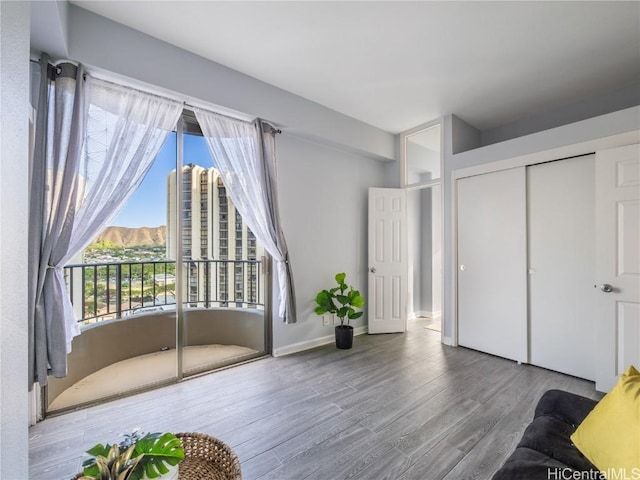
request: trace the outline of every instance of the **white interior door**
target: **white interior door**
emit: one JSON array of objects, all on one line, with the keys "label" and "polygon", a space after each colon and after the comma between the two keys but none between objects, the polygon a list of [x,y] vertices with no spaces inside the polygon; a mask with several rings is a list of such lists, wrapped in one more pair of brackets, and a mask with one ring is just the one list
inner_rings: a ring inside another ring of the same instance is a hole
[{"label": "white interior door", "polygon": [[458,344],[517,361],[527,362],[526,218],[526,198],[525,167],[470,177],[457,180],[458,247]]},{"label": "white interior door", "polygon": [[596,153],[596,218],[597,234],[596,238],[597,258],[596,267],[598,295],[598,317],[597,326],[598,346],[596,388],[605,392],[611,389],[618,377],[629,364],[640,366],[640,145],[631,145]]},{"label": "white interior door", "polygon": [[406,191],[402,189],[369,188],[369,217],[368,222],[369,236],[368,329],[368,333],[389,333],[406,331],[407,323],[408,261],[407,256],[408,251],[406,208]]},{"label": "white interior door", "polygon": [[596,344],[596,307],[597,293],[593,287],[595,280],[595,155],[535,165],[527,168],[529,276],[529,315],[530,335],[529,340],[530,354],[529,363],[590,380],[596,380],[596,361],[594,353]]}]

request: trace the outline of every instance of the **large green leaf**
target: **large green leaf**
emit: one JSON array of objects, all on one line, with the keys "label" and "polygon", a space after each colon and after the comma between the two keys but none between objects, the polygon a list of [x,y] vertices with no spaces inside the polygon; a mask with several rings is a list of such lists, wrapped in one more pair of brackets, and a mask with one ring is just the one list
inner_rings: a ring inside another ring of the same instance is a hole
[{"label": "large green leaf", "polygon": [[351,299],[351,303],[354,307],[361,308],[363,307],[365,303],[364,298],[358,295]]},{"label": "large green leaf", "polygon": [[322,290],[317,294],[316,298],[316,302],[321,305],[325,303],[330,300],[331,296],[331,294],[326,290]]},{"label": "large green leaf", "polygon": [[319,305],[317,306],[323,310],[320,314],[317,310],[316,313],[320,315],[327,312],[333,313],[335,311],[336,307],[333,301],[333,296],[328,290],[324,290],[319,292],[316,298],[316,303]]},{"label": "large green leaf", "polygon": [[361,317],[363,314],[363,312],[356,312],[354,313],[349,315],[349,319],[352,320],[354,320]]},{"label": "large green leaf", "polygon": [[346,273],[339,273],[335,275],[335,279],[336,281],[339,285],[343,285],[346,277]]},{"label": "large green leaf", "polygon": [[344,305],[348,304],[350,300],[348,296],[342,295],[337,295],[337,297],[336,297],[338,301],[339,302],[343,305]]},{"label": "large green leaf", "polygon": [[142,478],[144,472],[151,479],[159,477],[160,475],[168,472],[167,464],[173,466],[178,464],[184,457],[184,452],[180,440],[174,435],[170,433],[154,433],[147,435],[138,441],[135,447],[134,456],[144,455],[139,465],[131,475],[129,480],[138,480]]}]

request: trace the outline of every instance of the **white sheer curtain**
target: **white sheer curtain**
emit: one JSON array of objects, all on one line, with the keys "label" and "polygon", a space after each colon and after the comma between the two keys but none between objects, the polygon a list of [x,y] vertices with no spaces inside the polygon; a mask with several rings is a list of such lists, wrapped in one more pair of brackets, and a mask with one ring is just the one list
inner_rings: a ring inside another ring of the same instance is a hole
[{"label": "white sheer curtain", "polygon": [[273,128],[261,121],[247,122],[200,109],[194,108],[196,117],[205,137],[216,167],[220,173],[224,184],[235,206],[248,226],[276,262],[279,287],[278,315],[288,323],[296,322],[295,295],[291,270],[286,243],[281,227],[278,211],[275,159],[275,145]]},{"label": "white sheer curtain", "polygon": [[48,374],[58,377],[66,376],[66,357],[71,348],[71,340],[79,331],[65,283],[63,266],[84,249],[107,223],[114,217],[140,184],[169,133],[173,130],[182,111],[181,103],[96,79],[84,73],[82,66],[65,64],[61,66],[44,68],[40,96],[36,129],[36,142],[31,177],[29,268],[30,344],[29,360],[30,386],[36,381],[45,386]]}]

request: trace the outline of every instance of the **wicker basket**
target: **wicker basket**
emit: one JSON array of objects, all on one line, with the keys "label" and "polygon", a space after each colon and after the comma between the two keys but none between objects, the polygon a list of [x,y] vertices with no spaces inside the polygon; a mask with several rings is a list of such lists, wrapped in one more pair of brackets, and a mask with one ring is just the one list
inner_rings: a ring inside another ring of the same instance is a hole
[{"label": "wicker basket", "polygon": [[[185,453],[185,459],[179,463],[179,480],[242,480],[241,469],[239,459],[233,450],[223,442],[206,434],[198,433],[176,433],[176,437],[180,439]],[[76,480],[82,477],[82,474],[78,474],[71,480]]]},{"label": "wicker basket", "polygon": [[240,462],[234,451],[222,441],[202,433],[177,433],[176,436],[181,440],[185,454],[185,458],[179,465],[179,480],[242,480]]}]

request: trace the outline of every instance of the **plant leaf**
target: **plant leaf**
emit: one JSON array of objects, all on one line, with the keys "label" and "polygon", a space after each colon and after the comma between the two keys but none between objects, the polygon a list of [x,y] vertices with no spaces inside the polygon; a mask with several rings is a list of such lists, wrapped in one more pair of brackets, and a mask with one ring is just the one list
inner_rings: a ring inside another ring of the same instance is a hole
[{"label": "plant leaf", "polygon": [[329,292],[326,290],[322,290],[317,294],[316,298],[316,302],[321,305],[326,302],[330,300],[331,296]]},{"label": "plant leaf", "polygon": [[100,474],[99,468],[96,462],[96,458],[93,458],[88,460],[83,463],[83,474],[85,477],[89,477],[93,479],[99,478]]},{"label": "plant leaf", "polygon": [[338,284],[342,286],[346,277],[346,273],[338,273],[335,275],[335,279]]},{"label": "plant leaf", "polygon": [[333,313],[335,311],[336,307],[333,301],[333,296],[328,290],[323,290],[317,294],[316,298],[316,302],[319,308],[322,308],[323,312],[321,313],[315,312],[320,315],[324,313],[329,312]]},{"label": "plant leaf", "polygon": [[358,295],[351,299],[351,303],[354,307],[361,308],[365,305],[365,303],[364,298],[359,295]]},{"label": "plant leaf", "polygon": [[342,295],[337,295],[336,297],[339,302],[343,305],[347,304],[350,300],[348,296]]},{"label": "plant leaf", "polygon": [[[178,464],[184,457],[184,452],[180,440],[174,435],[170,433],[154,433],[147,435],[138,441],[135,447],[134,457],[144,453],[144,455],[134,473],[144,471],[149,478],[156,478],[169,470],[165,464],[173,466]],[[133,480],[138,477],[131,476]]]},{"label": "plant leaf", "polygon": [[[96,445],[86,452],[94,457],[100,456],[107,457],[109,453],[111,446],[106,444],[105,445],[101,444]],[[95,464],[94,459],[90,459],[91,462]]]},{"label": "plant leaf", "polygon": [[354,320],[361,317],[363,314],[363,312],[355,312],[354,314],[350,315],[349,314],[349,319],[352,320]]}]

